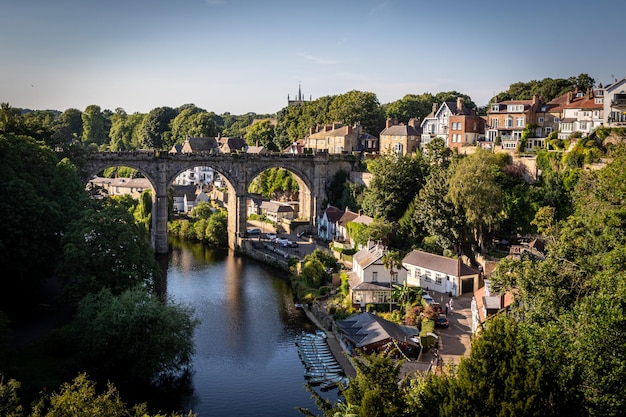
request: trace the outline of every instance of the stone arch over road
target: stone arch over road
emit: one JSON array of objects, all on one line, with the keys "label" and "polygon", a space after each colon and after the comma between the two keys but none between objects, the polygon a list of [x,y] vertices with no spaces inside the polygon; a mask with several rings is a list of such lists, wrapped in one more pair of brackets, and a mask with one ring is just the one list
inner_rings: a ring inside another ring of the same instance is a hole
[{"label": "stone arch over road", "polygon": [[229,154],[199,153],[173,154],[155,151],[133,151],[129,152],[94,152],[86,155],[84,165],[79,169],[84,182],[106,168],[114,166],[127,166],[141,172],[151,183],[153,187],[152,231],[151,240],[156,253],[168,253],[167,231],[168,209],[168,191],[175,178],[183,171],[198,166],[208,166],[220,173],[227,183],[229,195],[227,207],[228,213],[228,241],[231,248],[238,248],[246,228],[247,214],[247,190],[252,180],[265,170],[275,167],[283,168],[293,173],[300,187],[299,216],[308,218],[313,225],[322,209],[321,205],[327,198],[326,191],[335,174],[341,170],[350,171],[356,159],[351,155],[331,155],[327,153],[320,153],[313,155],[271,154],[255,154],[235,153]]}]

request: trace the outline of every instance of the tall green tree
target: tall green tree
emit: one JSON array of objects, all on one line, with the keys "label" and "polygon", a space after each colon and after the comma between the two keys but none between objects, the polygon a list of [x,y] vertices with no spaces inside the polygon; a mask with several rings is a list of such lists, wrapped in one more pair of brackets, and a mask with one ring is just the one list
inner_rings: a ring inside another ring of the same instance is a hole
[{"label": "tall green tree", "polygon": [[418,118],[422,120],[432,111],[432,105],[435,101],[435,96],[429,93],[424,93],[420,95],[408,94],[401,99],[388,104],[385,108],[385,114],[387,118],[397,118],[399,122],[406,124],[412,118]]},{"label": "tall green tree", "polygon": [[468,224],[473,230],[476,241],[480,249],[484,251],[484,236],[498,222],[502,209],[503,192],[497,180],[497,175],[501,169],[498,163],[497,157],[493,154],[485,151],[479,151],[460,161],[449,181],[449,190],[447,197],[453,204],[455,209],[463,213]]},{"label": "tall green tree", "polygon": [[82,142],[86,144],[92,144],[101,145],[108,141],[108,131],[105,130],[105,117],[99,105],[88,105],[81,115],[83,124],[82,135]]},{"label": "tall green tree", "polygon": [[96,294],[89,294],[80,303],[75,317],[63,335],[79,369],[87,372],[98,381],[112,380],[119,387],[127,388],[137,384],[149,386],[165,377],[176,377],[189,366],[194,349],[193,342],[193,333],[197,323],[190,308],[169,302],[164,303],[145,291],[138,289],[127,290],[116,296],[109,289],[105,289]]},{"label": "tall green tree", "polygon": [[274,143],[275,131],[273,126],[270,120],[261,120],[251,125],[245,135],[246,143],[251,146],[261,146],[271,151],[277,151],[282,150]]},{"label": "tall green tree", "polygon": [[141,137],[143,147],[151,149],[163,149],[167,146],[169,138],[169,124],[177,115],[176,110],[170,107],[158,107],[149,112],[144,119],[141,128]]},{"label": "tall green tree", "polygon": [[145,228],[137,224],[133,216],[126,207],[112,205],[115,201],[111,199],[109,204],[95,211],[87,212],[71,224],[62,239],[63,258],[58,268],[57,273],[65,291],[70,300],[78,301],[88,293],[96,293],[104,288],[108,288],[115,294],[119,294],[128,289],[140,285],[150,289],[154,277],[160,273],[148,240]]},{"label": "tall green tree", "polygon": [[427,169],[421,154],[409,155],[397,155],[388,153],[380,155],[375,159],[368,162],[368,169],[373,175],[370,185],[364,192],[362,205],[366,213],[373,217],[380,217],[388,219],[400,219],[409,204],[422,186]]},{"label": "tall green tree", "polygon": [[382,109],[375,94],[370,92],[363,92],[354,90],[347,93],[335,97],[329,107],[328,112],[329,118],[334,121],[340,121],[347,125],[352,125],[358,122],[363,126],[364,131],[373,135],[377,135],[384,129],[384,114]]},{"label": "tall green tree", "polygon": [[33,296],[42,280],[51,275],[60,252],[60,240],[69,221],[85,207],[85,193],[74,167],[66,160],[59,164],[56,153],[29,137],[0,134],[0,180],[3,185],[0,189],[0,216],[4,219],[0,223],[0,266],[3,272],[2,277],[3,289],[0,293],[0,304],[6,311],[28,307],[36,300]]}]

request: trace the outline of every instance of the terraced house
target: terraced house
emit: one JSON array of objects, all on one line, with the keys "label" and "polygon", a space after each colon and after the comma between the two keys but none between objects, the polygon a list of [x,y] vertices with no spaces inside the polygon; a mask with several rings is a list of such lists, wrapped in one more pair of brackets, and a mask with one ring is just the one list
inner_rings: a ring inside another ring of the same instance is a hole
[{"label": "terraced house", "polygon": [[518,148],[524,130],[527,124],[537,124],[537,113],[541,111],[543,103],[539,96],[535,95],[529,100],[517,100],[499,101],[497,96],[487,112],[486,141],[496,143],[500,140],[503,150],[514,150]]}]

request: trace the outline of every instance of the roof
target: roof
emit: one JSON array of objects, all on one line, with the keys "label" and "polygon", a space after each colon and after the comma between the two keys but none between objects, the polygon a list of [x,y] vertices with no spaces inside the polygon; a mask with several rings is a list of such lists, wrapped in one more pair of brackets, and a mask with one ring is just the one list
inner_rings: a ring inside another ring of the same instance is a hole
[{"label": "roof", "polygon": [[334,223],[338,221],[343,215],[344,211],[336,207],[332,206],[328,206],[324,212],[329,221],[329,222]]},{"label": "roof", "polygon": [[241,138],[218,137],[217,141],[218,141],[220,149],[224,153],[231,153],[237,151],[244,151],[247,145],[245,139]]},{"label": "roof", "polygon": [[366,247],[360,250],[355,254],[353,256],[353,262],[357,263],[364,269],[382,258],[386,251],[386,249],[383,245],[375,244],[370,247]]},{"label": "roof", "polygon": [[218,150],[219,148],[217,140],[213,137],[189,137],[184,143],[180,152],[187,153],[202,152],[214,150]]},{"label": "roof", "polygon": [[150,181],[146,178],[128,178],[124,177],[112,178],[100,177],[96,177],[88,181],[97,185],[102,185],[106,184],[112,187],[121,187],[139,189],[151,189],[152,187]]},{"label": "roof", "polygon": [[278,213],[283,212],[293,212],[293,208],[289,205],[273,201],[262,201],[260,207],[261,209],[266,211]]},{"label": "roof", "polygon": [[417,250],[413,250],[403,259],[402,263],[420,267],[443,273],[447,275],[461,277],[473,275],[477,275],[479,272],[466,265],[460,259],[454,259],[430,253]]},{"label": "roof", "polygon": [[360,277],[355,271],[351,271],[347,273],[349,286],[352,291],[358,290],[359,291],[376,291],[385,290],[389,291],[390,286],[390,282],[362,282]]},{"label": "roof", "polygon": [[422,134],[419,130],[414,127],[409,125],[399,124],[400,125],[395,125],[388,127],[381,131],[380,136],[418,136]]},{"label": "roof", "polygon": [[177,198],[181,198],[186,196],[189,201],[192,201],[196,199],[196,195],[197,185],[172,185],[173,191],[173,197]]},{"label": "roof", "polygon": [[419,345],[410,338],[420,333],[415,327],[399,325],[367,312],[349,317],[336,323],[346,339],[353,343],[355,347],[360,348],[390,339],[403,342],[417,347]]}]

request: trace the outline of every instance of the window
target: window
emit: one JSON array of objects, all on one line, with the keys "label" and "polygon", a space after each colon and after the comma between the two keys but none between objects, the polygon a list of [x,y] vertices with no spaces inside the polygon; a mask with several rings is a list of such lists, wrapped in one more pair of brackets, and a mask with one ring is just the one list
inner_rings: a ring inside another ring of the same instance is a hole
[{"label": "window", "polygon": [[580,129],[583,130],[587,130],[587,122],[585,121],[581,121],[580,124]]},{"label": "window", "polygon": [[375,272],[372,272],[372,282],[377,282],[377,276],[378,272],[377,271],[373,271]]},{"label": "window", "polygon": [[491,111],[494,112],[499,112],[499,104],[493,104],[491,108]]},{"label": "window", "polygon": [[560,123],[560,118],[558,117],[554,117],[554,118],[553,122],[556,123]]},{"label": "window", "polygon": [[431,271],[427,270],[425,272],[425,281],[428,282],[432,282],[432,275]]},{"label": "window", "polygon": [[394,146],[394,152],[398,154],[402,154],[403,152],[403,144],[401,143],[395,143]]},{"label": "window", "polygon": [[437,273],[436,276],[436,283],[437,285],[441,285],[442,281],[442,275],[439,273]]},{"label": "window", "polygon": [[507,107],[507,111],[510,112],[522,112],[524,106],[522,105],[508,105]]},{"label": "window", "polygon": [[513,118],[511,116],[507,116],[505,124],[505,127],[509,128],[513,127]]},{"label": "window", "polygon": [[491,127],[495,129],[499,128],[498,127],[498,119],[496,118],[492,118],[491,121]]},{"label": "window", "polygon": [[544,123],[544,117],[538,117],[538,123]]},{"label": "window", "polygon": [[516,127],[524,127],[525,125],[524,121],[524,117],[517,117],[516,120]]},{"label": "window", "polygon": [[545,130],[546,137],[547,136],[552,132],[552,127],[546,127]]},{"label": "window", "polygon": [[394,271],[392,275],[392,281],[394,282],[398,282],[398,272],[396,271]]}]

